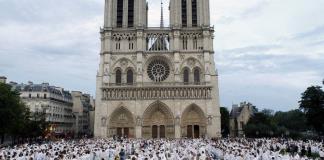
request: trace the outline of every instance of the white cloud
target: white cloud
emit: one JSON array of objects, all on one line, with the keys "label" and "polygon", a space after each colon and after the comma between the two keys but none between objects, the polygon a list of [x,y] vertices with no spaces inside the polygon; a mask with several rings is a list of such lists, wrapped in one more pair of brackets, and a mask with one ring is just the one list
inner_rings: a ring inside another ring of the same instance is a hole
[{"label": "white cloud", "polygon": [[[287,110],[291,108],[296,108],[299,95],[307,86],[319,84],[324,74],[324,50],[323,46],[324,32],[324,1],[318,0],[311,1],[305,0],[210,0],[211,8],[211,22],[215,27],[215,39],[214,43],[216,54],[215,59],[220,74],[221,102],[222,106],[230,106],[232,102],[238,103],[245,100],[249,100],[261,107],[271,107],[278,110]],[[26,0],[0,0],[0,75],[6,75],[9,79],[21,82],[31,80],[38,82],[46,81],[73,90],[78,90],[95,93],[95,77],[98,66],[98,60],[100,47],[99,30],[103,23],[103,16],[104,0],[81,0],[77,1],[55,0],[36,0],[32,1]],[[160,26],[160,0],[149,0],[149,26]],[[165,26],[168,26],[168,0],[164,0],[164,14]]]}]

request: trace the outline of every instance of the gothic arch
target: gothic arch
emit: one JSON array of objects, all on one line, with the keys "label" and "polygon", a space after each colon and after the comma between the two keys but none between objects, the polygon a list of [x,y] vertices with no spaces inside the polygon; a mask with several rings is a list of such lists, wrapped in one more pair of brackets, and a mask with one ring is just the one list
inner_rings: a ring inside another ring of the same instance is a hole
[{"label": "gothic arch", "polygon": [[195,104],[190,104],[183,112],[181,118],[181,133],[182,137],[186,137],[193,138],[203,137],[206,133],[207,121],[206,116],[204,112],[199,106]]},{"label": "gothic arch", "polygon": [[[192,70],[194,70],[192,69],[196,67],[203,68],[204,68],[201,62],[197,58],[191,57],[189,57],[184,60],[183,61],[180,66],[182,68],[188,67],[189,68]],[[202,72],[204,71],[202,70],[201,70]]]},{"label": "gothic arch", "polygon": [[135,72],[133,68],[129,67],[125,70],[126,78],[126,83],[129,84],[129,85],[134,83],[135,81]]},{"label": "gothic arch", "polygon": [[203,74],[202,69],[201,68],[197,66],[198,67],[194,67],[193,70],[193,82],[196,83],[201,83],[202,82]]},{"label": "gothic arch", "polygon": [[112,65],[111,69],[113,69],[110,71],[113,71],[117,68],[121,68],[123,73],[127,72],[126,71],[126,69],[130,68],[134,68],[135,70],[136,66],[130,59],[124,57],[119,59]]},{"label": "gothic arch", "polygon": [[115,109],[111,114],[109,118],[108,133],[107,133],[109,138],[110,137],[114,135],[125,136],[131,137],[135,137],[134,131],[135,125],[135,120],[133,115],[125,106],[121,105]]},{"label": "gothic arch", "polygon": [[123,83],[122,82],[122,76],[123,72],[122,74],[122,69],[118,67],[118,69],[117,67],[113,73],[115,75],[113,76],[115,80],[114,83],[119,84]]},{"label": "gothic arch", "polygon": [[190,81],[190,69],[187,67],[183,67],[185,68],[182,68],[181,74],[182,82],[187,83],[191,82]]},{"label": "gothic arch", "polygon": [[[144,138],[155,138],[159,137],[164,138],[174,138],[174,117],[172,112],[169,107],[165,104],[159,101],[157,101],[153,103],[144,111],[142,118],[143,116],[143,121],[142,134]],[[159,127],[163,126],[165,131],[163,134],[165,135],[163,137],[160,131],[157,135],[158,136],[154,136],[155,132],[154,134],[153,127],[155,126]]]}]

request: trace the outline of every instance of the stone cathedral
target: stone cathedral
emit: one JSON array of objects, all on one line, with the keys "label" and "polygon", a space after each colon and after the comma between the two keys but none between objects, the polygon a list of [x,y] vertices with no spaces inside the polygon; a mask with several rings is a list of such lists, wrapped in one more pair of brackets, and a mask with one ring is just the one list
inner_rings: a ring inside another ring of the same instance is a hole
[{"label": "stone cathedral", "polygon": [[169,27],[164,27],[163,20],[163,9],[161,9],[161,27],[148,27],[148,3],[144,0],[105,0],[104,27],[100,29],[101,41],[100,63],[96,81],[95,137],[126,136],[130,138],[178,138],[187,137],[191,138],[208,137],[220,137],[221,133],[218,76],[214,61],[213,40],[214,29],[210,24],[210,11],[209,0],[170,0],[169,4],[170,20]]}]

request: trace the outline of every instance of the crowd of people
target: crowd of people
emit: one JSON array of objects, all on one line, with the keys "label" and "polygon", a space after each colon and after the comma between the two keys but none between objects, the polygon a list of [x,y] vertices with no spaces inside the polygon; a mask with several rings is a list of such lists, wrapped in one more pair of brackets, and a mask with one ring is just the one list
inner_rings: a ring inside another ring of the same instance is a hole
[{"label": "crowd of people", "polygon": [[206,160],[213,159],[236,160],[304,160],[309,159],[313,155],[318,155],[324,159],[324,147],[323,142],[314,141],[310,140],[306,141],[297,141],[286,139],[277,139],[272,139],[189,139],[152,139],[148,140],[140,139],[121,139],[117,140],[111,139],[92,139],[70,140],[64,140],[53,142],[49,142],[41,144],[26,144],[10,147],[0,148],[0,160],[138,160]]}]

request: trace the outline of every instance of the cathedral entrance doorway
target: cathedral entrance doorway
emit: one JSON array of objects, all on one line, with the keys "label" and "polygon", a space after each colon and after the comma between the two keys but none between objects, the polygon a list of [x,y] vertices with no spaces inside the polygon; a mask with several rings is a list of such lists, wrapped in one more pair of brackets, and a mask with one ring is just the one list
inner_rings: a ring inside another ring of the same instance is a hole
[{"label": "cathedral entrance doorway", "polygon": [[185,137],[190,138],[200,138],[200,136],[199,125],[188,125],[187,128],[187,136]]},{"label": "cathedral entrance doorway", "polygon": [[154,125],[152,127],[152,138],[158,138],[158,126]]},{"label": "cathedral entrance doorway", "polygon": [[207,126],[205,115],[204,117],[204,113],[199,107],[195,105],[191,105],[186,109],[182,115],[181,120],[182,137],[193,138],[199,138],[205,135],[206,131],[206,124]]},{"label": "cathedral entrance doorway", "polygon": [[165,138],[165,126],[163,125],[161,125],[159,129],[160,129],[160,136],[159,134],[160,138]]},{"label": "cathedral entrance doorway", "polygon": [[165,127],[164,125],[156,126],[158,125],[153,125],[152,128],[152,138],[165,138]]},{"label": "cathedral entrance doorway", "polygon": [[109,137],[115,136],[122,137],[127,137],[131,138],[135,137],[134,131],[135,123],[132,114],[129,110],[124,107],[119,107],[121,108],[116,109],[111,115],[108,127],[108,133],[107,133]]},{"label": "cathedral entrance doorway", "polygon": [[142,134],[143,138],[174,138],[174,122],[173,115],[169,108],[164,104],[160,102],[155,102],[147,108],[145,112],[144,111],[143,119]]}]

